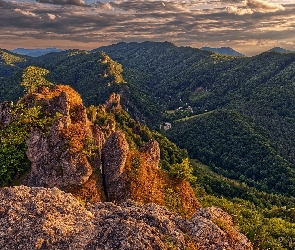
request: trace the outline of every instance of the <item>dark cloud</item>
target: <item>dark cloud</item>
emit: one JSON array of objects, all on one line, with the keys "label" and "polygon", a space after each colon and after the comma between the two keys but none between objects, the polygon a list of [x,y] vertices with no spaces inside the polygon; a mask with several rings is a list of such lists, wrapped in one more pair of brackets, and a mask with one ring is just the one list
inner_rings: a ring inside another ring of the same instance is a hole
[{"label": "dark cloud", "polygon": [[[189,12],[192,10],[202,10],[208,8],[213,4],[208,1],[179,1],[175,0],[165,1],[152,1],[128,0],[126,1],[114,1],[104,2],[98,1],[92,4],[92,6],[100,10],[120,10],[128,12],[143,13],[148,13],[163,12],[165,13],[170,12],[174,13],[185,12]],[[218,0],[218,6],[220,3]]]},{"label": "dark cloud", "polygon": [[0,0],[0,7],[4,8],[9,7],[9,6],[8,2],[4,1],[5,0]]},{"label": "dark cloud", "polygon": [[87,6],[87,4],[82,0],[36,0],[36,2],[49,4],[60,5],[70,5],[83,6]]}]

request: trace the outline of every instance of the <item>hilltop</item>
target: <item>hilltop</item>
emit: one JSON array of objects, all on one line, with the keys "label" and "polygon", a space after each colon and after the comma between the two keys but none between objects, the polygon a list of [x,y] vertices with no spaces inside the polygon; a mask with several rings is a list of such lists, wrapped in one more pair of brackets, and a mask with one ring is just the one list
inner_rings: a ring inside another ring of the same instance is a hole
[{"label": "hilltop", "polygon": [[279,47],[275,47],[271,49],[270,48],[269,52],[273,51],[281,53],[294,53],[295,51],[290,50]]},{"label": "hilltop", "polygon": [[236,51],[233,49],[229,47],[212,48],[210,47],[202,47],[201,50],[206,50],[215,52],[221,54],[233,56],[245,56],[245,55],[241,53]]}]

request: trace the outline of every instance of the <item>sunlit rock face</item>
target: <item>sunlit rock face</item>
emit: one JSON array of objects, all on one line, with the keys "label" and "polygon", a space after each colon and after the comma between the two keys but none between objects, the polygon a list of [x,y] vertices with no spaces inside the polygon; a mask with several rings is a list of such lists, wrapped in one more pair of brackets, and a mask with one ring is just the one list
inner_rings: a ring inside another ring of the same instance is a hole
[{"label": "sunlit rock face", "polygon": [[253,249],[251,244],[244,235],[240,234],[233,226],[231,217],[220,209],[214,207],[201,209],[195,214],[191,220],[187,220],[161,206],[154,204],[139,205],[131,200],[126,201],[119,206],[109,202],[82,204],[71,194],[65,193],[56,188],[44,188],[19,186],[0,189],[0,249],[20,249],[24,250],[39,249],[85,249],[89,250],[100,249],[172,249],[207,249],[248,250]]},{"label": "sunlit rock face", "polygon": [[[53,121],[45,128],[32,127],[27,143],[27,156],[31,163],[31,169],[21,182],[27,186],[0,188],[0,249],[75,249],[79,250],[116,249],[210,249],[245,250],[252,249],[252,245],[245,236],[237,231],[230,216],[219,208],[202,208],[196,197],[192,188],[186,180],[174,177],[159,167],[160,157],[160,145],[153,138],[139,148],[132,148],[128,142],[128,135],[116,128],[116,121],[110,120],[102,126],[96,125],[87,118],[87,112],[78,93],[69,87],[59,85],[52,89],[41,88],[38,92],[28,95],[22,100],[25,105],[33,107],[36,103],[42,107],[42,112]],[[119,95],[112,95],[104,108],[104,112],[120,112]],[[2,127],[9,123],[9,104],[3,104],[0,108],[0,120]]]},{"label": "sunlit rock face", "polygon": [[[28,186],[57,187],[62,190],[70,192],[83,199],[95,201],[99,201],[103,200],[103,194],[101,194],[102,186],[101,178],[94,178],[93,173],[98,170],[100,163],[100,153],[98,148],[93,152],[92,163],[87,157],[87,142],[89,141],[96,145],[102,145],[105,141],[103,134],[98,128],[91,124],[87,118],[86,112],[86,108],[83,104],[79,94],[69,87],[58,85],[55,89],[51,90],[43,88],[32,96],[30,100],[38,101],[42,107],[42,112],[53,120],[52,126],[45,131],[38,128],[32,128],[31,134],[27,141],[27,156],[31,163],[31,170],[25,178],[22,183]],[[31,101],[27,101],[29,106]]]},{"label": "sunlit rock face", "polygon": [[129,146],[125,138],[125,135],[121,132],[117,131],[112,134],[108,139],[104,145],[102,150],[103,162],[102,161],[103,167],[103,171],[105,183],[105,188],[107,199],[110,201],[115,201],[119,203],[131,197],[127,189],[127,175],[125,167],[126,167],[126,162],[129,152]]},{"label": "sunlit rock face", "polygon": [[[48,134],[44,133],[40,129],[36,128],[33,129],[27,143],[28,148],[27,155],[32,164],[32,167],[30,175],[26,183],[30,186],[63,187],[74,185],[82,185],[87,181],[92,173],[92,169],[86,158],[81,151],[80,145],[71,143],[74,136],[79,135],[79,140],[83,141],[86,137],[91,135],[91,130],[87,125],[86,108],[81,104],[75,106],[75,115],[71,114],[71,103],[68,96],[65,92],[61,92],[60,95],[50,99],[46,99],[45,112],[52,115],[58,113],[62,116],[56,120],[51,127]],[[80,131],[82,126],[83,131]]]},{"label": "sunlit rock face", "polygon": [[[145,204],[151,202],[164,206],[186,217],[192,216],[195,211],[201,207],[195,196],[194,192],[189,183],[184,180],[172,178],[169,174],[159,168],[160,156],[160,147],[158,142],[152,139],[144,144],[138,149],[130,149],[124,131],[116,130],[116,120],[109,119],[101,126],[93,124],[98,114],[93,108],[88,120],[86,109],[79,94],[68,86],[58,85],[52,89],[44,87],[39,88],[37,92],[28,95],[21,101],[28,106],[33,106],[37,103],[42,106],[42,113],[53,120],[52,124],[47,129],[33,128],[27,141],[27,156],[31,163],[31,169],[21,183],[27,186],[44,187],[57,187],[62,190],[71,193],[76,197],[82,200],[94,202],[101,201],[110,201],[119,204],[131,199]],[[111,112],[122,112],[119,94],[112,94],[107,102],[101,108],[102,114],[107,115]]]}]

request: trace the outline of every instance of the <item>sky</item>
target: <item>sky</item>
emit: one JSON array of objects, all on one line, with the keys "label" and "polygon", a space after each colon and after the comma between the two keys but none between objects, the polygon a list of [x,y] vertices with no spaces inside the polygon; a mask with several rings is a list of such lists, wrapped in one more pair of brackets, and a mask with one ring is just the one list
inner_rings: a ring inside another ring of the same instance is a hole
[{"label": "sky", "polygon": [[215,47],[230,47],[249,56],[255,55],[274,47],[281,47],[288,49],[295,50],[295,0],[179,0],[126,0],[116,1],[72,0],[0,0],[0,48],[4,49],[27,48],[43,48],[54,47],[64,49],[74,48],[87,50],[97,48],[101,46],[122,42],[165,41],[171,42],[178,46],[187,46],[199,48],[204,46]]}]

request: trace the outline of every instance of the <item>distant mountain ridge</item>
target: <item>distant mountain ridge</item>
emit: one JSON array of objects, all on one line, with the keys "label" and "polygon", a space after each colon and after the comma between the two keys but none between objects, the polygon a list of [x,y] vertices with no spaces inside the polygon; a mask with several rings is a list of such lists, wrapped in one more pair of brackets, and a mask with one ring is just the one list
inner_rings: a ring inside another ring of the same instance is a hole
[{"label": "distant mountain ridge", "polygon": [[18,54],[25,55],[33,57],[38,57],[44,55],[48,53],[55,52],[60,52],[64,50],[61,50],[54,47],[52,48],[47,48],[41,49],[38,48],[34,49],[18,48],[10,51]]},{"label": "distant mountain ridge", "polygon": [[221,54],[233,56],[243,56],[241,57],[245,56],[245,55],[241,53],[236,51],[233,49],[229,47],[225,47],[215,48],[208,47],[204,46],[206,47],[202,47],[201,50],[213,51],[214,52]]},{"label": "distant mountain ridge", "polygon": [[269,52],[273,51],[281,53],[294,53],[295,51],[294,50],[290,50],[279,47],[275,47],[267,51]]}]

